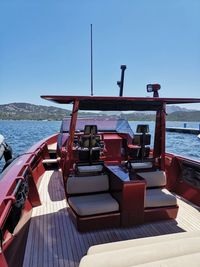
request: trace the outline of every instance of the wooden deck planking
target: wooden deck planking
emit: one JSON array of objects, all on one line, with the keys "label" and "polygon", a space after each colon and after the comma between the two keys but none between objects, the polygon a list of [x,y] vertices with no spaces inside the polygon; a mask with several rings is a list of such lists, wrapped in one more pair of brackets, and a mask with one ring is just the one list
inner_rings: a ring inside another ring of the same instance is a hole
[{"label": "wooden deck planking", "polygon": [[38,267],[36,266],[45,267],[50,266],[55,267],[62,266],[71,267],[75,267],[79,265],[79,262],[83,255],[85,255],[90,246],[97,244],[144,237],[187,231],[193,231],[200,230],[200,209],[196,206],[192,206],[186,201],[180,198],[178,199],[179,209],[177,220],[172,220],[145,224],[128,228],[115,228],[84,233],[79,233],[75,228],[68,215],[67,208],[68,205],[65,199],[65,197],[61,174],[59,171],[46,171],[43,178],[39,189],[42,205],[33,209],[32,217],[29,230],[23,266]]}]

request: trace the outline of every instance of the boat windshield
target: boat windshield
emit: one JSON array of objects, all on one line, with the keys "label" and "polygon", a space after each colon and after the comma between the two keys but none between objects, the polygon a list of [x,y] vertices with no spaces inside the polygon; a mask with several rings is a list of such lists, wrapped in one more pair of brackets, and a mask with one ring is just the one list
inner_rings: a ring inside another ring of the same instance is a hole
[{"label": "boat windshield", "polygon": [[[110,132],[125,133],[131,135],[129,136],[133,136],[133,132],[127,120],[118,118],[107,118],[103,117],[105,118],[79,118],[77,119],[76,128],[76,132],[83,132],[84,130],[85,125],[97,125],[98,132]],[[69,132],[70,124],[70,118],[67,118],[62,121],[60,132],[63,133],[67,133]]]}]

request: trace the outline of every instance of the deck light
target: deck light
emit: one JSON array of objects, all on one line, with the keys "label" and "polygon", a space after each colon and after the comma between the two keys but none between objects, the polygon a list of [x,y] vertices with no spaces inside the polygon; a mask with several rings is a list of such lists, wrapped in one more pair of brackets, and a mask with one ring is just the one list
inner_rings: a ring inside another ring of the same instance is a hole
[{"label": "deck light", "polygon": [[159,97],[158,90],[162,89],[161,88],[160,84],[147,84],[147,92],[153,92],[153,94],[154,92],[153,97]]}]

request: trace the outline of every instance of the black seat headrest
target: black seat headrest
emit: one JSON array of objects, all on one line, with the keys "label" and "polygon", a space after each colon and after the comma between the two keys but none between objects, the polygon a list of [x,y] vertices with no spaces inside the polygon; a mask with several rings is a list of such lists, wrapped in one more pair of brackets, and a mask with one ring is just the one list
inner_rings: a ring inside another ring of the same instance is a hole
[{"label": "black seat headrest", "polygon": [[136,132],[139,133],[146,134],[144,133],[149,133],[149,125],[145,124],[141,124],[137,125],[137,127]]},{"label": "black seat headrest", "polygon": [[91,134],[96,135],[97,133],[97,125],[85,125],[84,132],[84,134]]}]

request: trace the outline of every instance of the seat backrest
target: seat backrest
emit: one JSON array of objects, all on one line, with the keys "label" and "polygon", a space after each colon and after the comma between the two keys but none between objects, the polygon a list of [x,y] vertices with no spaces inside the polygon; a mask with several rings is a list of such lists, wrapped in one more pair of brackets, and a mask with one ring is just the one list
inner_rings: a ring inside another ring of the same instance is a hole
[{"label": "seat backrest", "polygon": [[91,136],[90,145],[92,147],[100,147],[100,136],[98,135],[93,135],[95,136]]},{"label": "seat backrest", "polygon": [[97,133],[97,125],[85,125],[84,132],[85,135],[92,134],[92,135],[96,135]]},{"label": "seat backrest", "polygon": [[149,125],[145,124],[141,124],[137,125],[137,127],[136,132],[139,133],[140,133],[144,134],[149,133]]},{"label": "seat backrest", "polygon": [[149,134],[135,134],[133,140],[133,144],[136,145],[140,146],[144,145],[142,146],[150,145],[151,137],[151,135]]},{"label": "seat backrest", "polygon": [[90,148],[90,135],[83,135],[82,137],[81,135],[80,142],[80,147],[85,148]]},{"label": "seat backrest", "polygon": [[162,187],[166,186],[166,175],[164,171],[153,171],[151,172],[139,172],[138,175],[145,179],[147,184],[147,188],[156,187]]},{"label": "seat backrest", "polygon": [[71,195],[74,194],[80,194],[93,193],[105,191],[108,191],[109,187],[109,180],[108,175],[104,174],[100,175],[94,176],[83,176],[85,177],[75,176],[69,177],[67,181],[67,194]]}]

